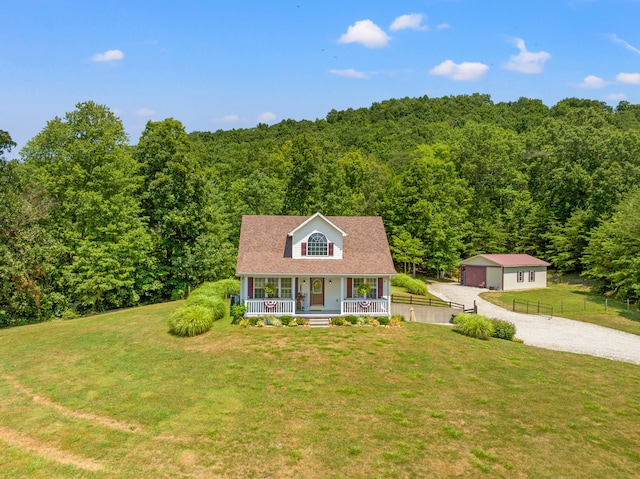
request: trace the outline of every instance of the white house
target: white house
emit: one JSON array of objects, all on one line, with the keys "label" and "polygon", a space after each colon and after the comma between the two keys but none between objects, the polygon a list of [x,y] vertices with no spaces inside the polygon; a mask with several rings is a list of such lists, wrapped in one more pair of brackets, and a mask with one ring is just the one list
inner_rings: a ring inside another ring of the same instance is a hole
[{"label": "white house", "polygon": [[517,290],[543,288],[547,288],[547,267],[551,264],[527,254],[480,254],[464,260],[459,263],[459,276],[461,285],[480,287],[497,290]]},{"label": "white house", "polygon": [[247,317],[269,314],[279,315],[318,316],[357,315],[390,316],[390,278],[396,274],[381,217],[324,216],[320,212],[310,216],[243,216],[241,228],[236,274],[241,280],[241,299],[247,307]]}]

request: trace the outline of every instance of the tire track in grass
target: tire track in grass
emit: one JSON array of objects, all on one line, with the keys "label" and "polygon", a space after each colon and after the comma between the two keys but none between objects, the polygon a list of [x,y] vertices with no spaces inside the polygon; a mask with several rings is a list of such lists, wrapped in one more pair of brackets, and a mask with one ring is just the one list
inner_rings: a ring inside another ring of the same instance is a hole
[{"label": "tire track in grass", "polygon": [[0,425],[0,441],[4,442],[10,446],[29,451],[46,459],[54,461],[66,465],[70,465],[88,471],[99,471],[105,468],[99,461],[92,459],[83,457],[58,449],[32,438],[24,436],[16,431],[6,428]]},{"label": "tire track in grass", "polygon": [[84,420],[112,429],[129,433],[140,433],[144,429],[141,425],[119,421],[109,417],[81,411],[77,411],[56,403],[45,397],[39,395],[29,388],[23,385],[13,377],[5,375],[1,377],[15,389],[25,395],[29,396],[34,403],[54,409],[64,415],[70,417]]}]

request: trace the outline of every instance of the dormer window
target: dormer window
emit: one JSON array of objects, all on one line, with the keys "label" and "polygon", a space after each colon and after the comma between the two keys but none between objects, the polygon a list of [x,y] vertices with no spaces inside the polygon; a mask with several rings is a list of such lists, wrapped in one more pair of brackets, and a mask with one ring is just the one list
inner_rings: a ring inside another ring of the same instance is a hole
[{"label": "dormer window", "polygon": [[307,243],[307,256],[326,256],[329,254],[328,249],[328,242],[326,236],[321,233],[316,232],[309,236]]}]

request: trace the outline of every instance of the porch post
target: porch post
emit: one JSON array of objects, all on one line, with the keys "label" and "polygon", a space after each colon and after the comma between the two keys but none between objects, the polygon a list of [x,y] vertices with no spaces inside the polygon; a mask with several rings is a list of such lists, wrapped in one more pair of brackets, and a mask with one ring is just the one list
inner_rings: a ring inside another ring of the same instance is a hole
[{"label": "porch post", "polygon": [[388,276],[387,279],[387,288],[386,286],[387,292],[387,307],[388,315],[391,316],[391,276]]},{"label": "porch post", "polygon": [[340,315],[344,315],[344,276],[341,276],[340,279]]}]

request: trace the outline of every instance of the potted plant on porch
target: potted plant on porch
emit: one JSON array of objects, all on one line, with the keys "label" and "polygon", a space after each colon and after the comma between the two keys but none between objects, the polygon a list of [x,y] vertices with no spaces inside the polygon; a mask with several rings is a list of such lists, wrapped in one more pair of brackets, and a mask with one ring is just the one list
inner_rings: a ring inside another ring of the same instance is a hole
[{"label": "potted plant on porch", "polygon": [[367,296],[371,291],[371,285],[367,283],[362,283],[357,287],[358,294],[364,298],[365,298],[369,297]]},{"label": "potted plant on porch", "polygon": [[266,283],[264,286],[264,290],[266,297],[274,297],[277,293],[277,287],[274,285],[270,283]]}]

